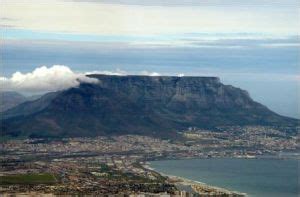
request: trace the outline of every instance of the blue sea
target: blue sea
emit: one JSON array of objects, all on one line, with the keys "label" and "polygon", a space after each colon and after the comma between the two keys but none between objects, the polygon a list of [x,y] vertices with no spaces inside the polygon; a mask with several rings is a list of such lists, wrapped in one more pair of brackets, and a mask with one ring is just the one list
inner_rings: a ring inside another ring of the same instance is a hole
[{"label": "blue sea", "polygon": [[161,173],[178,176],[193,180],[228,189],[245,193],[251,197],[295,197],[300,196],[299,189],[300,184],[298,180],[299,174],[299,160],[293,159],[247,159],[225,158],[212,158],[210,159],[199,159],[177,160],[151,161],[150,166]]}]

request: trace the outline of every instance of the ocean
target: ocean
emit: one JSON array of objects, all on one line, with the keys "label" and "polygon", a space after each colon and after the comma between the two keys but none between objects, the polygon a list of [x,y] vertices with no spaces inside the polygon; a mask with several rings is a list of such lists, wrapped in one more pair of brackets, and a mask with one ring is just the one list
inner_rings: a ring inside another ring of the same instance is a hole
[{"label": "ocean", "polygon": [[159,172],[170,175],[174,175],[196,181],[203,182],[207,184],[245,193],[251,197],[295,197],[299,196],[299,189],[300,183],[298,182],[299,170],[299,160],[295,159],[249,159],[227,158],[213,158],[209,159],[197,159],[175,160],[154,161],[150,162],[150,166]]}]

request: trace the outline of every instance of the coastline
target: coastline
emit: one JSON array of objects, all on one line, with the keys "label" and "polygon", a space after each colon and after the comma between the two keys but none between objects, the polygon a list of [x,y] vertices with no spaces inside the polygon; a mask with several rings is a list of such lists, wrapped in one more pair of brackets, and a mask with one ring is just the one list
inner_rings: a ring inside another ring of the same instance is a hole
[{"label": "coastline", "polygon": [[143,167],[149,170],[154,171],[157,173],[161,174],[163,176],[168,178],[168,180],[177,186],[188,186],[192,189],[194,193],[196,193],[200,195],[205,195],[220,196],[224,196],[242,197],[246,197],[247,195],[246,193],[230,190],[223,188],[215,186],[209,185],[205,183],[198,181],[192,180],[185,178],[173,175],[167,174],[160,172],[155,169],[151,167],[147,164],[144,164]]}]

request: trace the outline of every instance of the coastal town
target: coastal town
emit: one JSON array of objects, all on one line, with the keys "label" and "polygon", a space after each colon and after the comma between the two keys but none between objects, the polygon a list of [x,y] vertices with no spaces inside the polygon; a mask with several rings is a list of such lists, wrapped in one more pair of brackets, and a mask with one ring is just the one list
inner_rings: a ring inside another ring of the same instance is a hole
[{"label": "coastal town", "polygon": [[92,138],[35,139],[16,139],[3,141],[0,148],[1,154],[0,191],[1,195],[5,195],[25,193],[57,195],[76,194],[90,194],[135,195],[194,196],[204,195],[221,196],[243,196],[243,194],[190,181],[183,178],[165,175],[155,171],[148,165],[152,160],[171,159],[204,158],[219,157],[256,158],[267,155],[275,156],[282,152],[287,151],[293,152],[299,150],[299,136],[294,128],[280,128],[257,126],[248,126],[246,127],[222,127],[209,130],[191,127],[181,132],[174,139],[162,139],[148,136],[132,135],[110,136],[100,136]]}]

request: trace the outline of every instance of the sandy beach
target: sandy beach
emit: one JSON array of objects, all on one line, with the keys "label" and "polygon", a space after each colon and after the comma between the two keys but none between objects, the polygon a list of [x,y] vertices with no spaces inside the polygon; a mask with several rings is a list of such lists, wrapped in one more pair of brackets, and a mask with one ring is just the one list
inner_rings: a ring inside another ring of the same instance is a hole
[{"label": "sandy beach", "polygon": [[178,186],[182,185],[191,187],[192,190],[200,195],[217,196],[224,196],[240,197],[244,197],[248,195],[246,193],[242,193],[237,191],[233,191],[223,188],[209,185],[205,183],[188,179],[185,178],[172,175],[165,174],[157,171],[153,168],[152,168],[148,165],[143,165],[143,167],[149,170],[154,171],[162,175],[163,176],[167,177],[169,182],[174,184]]}]

